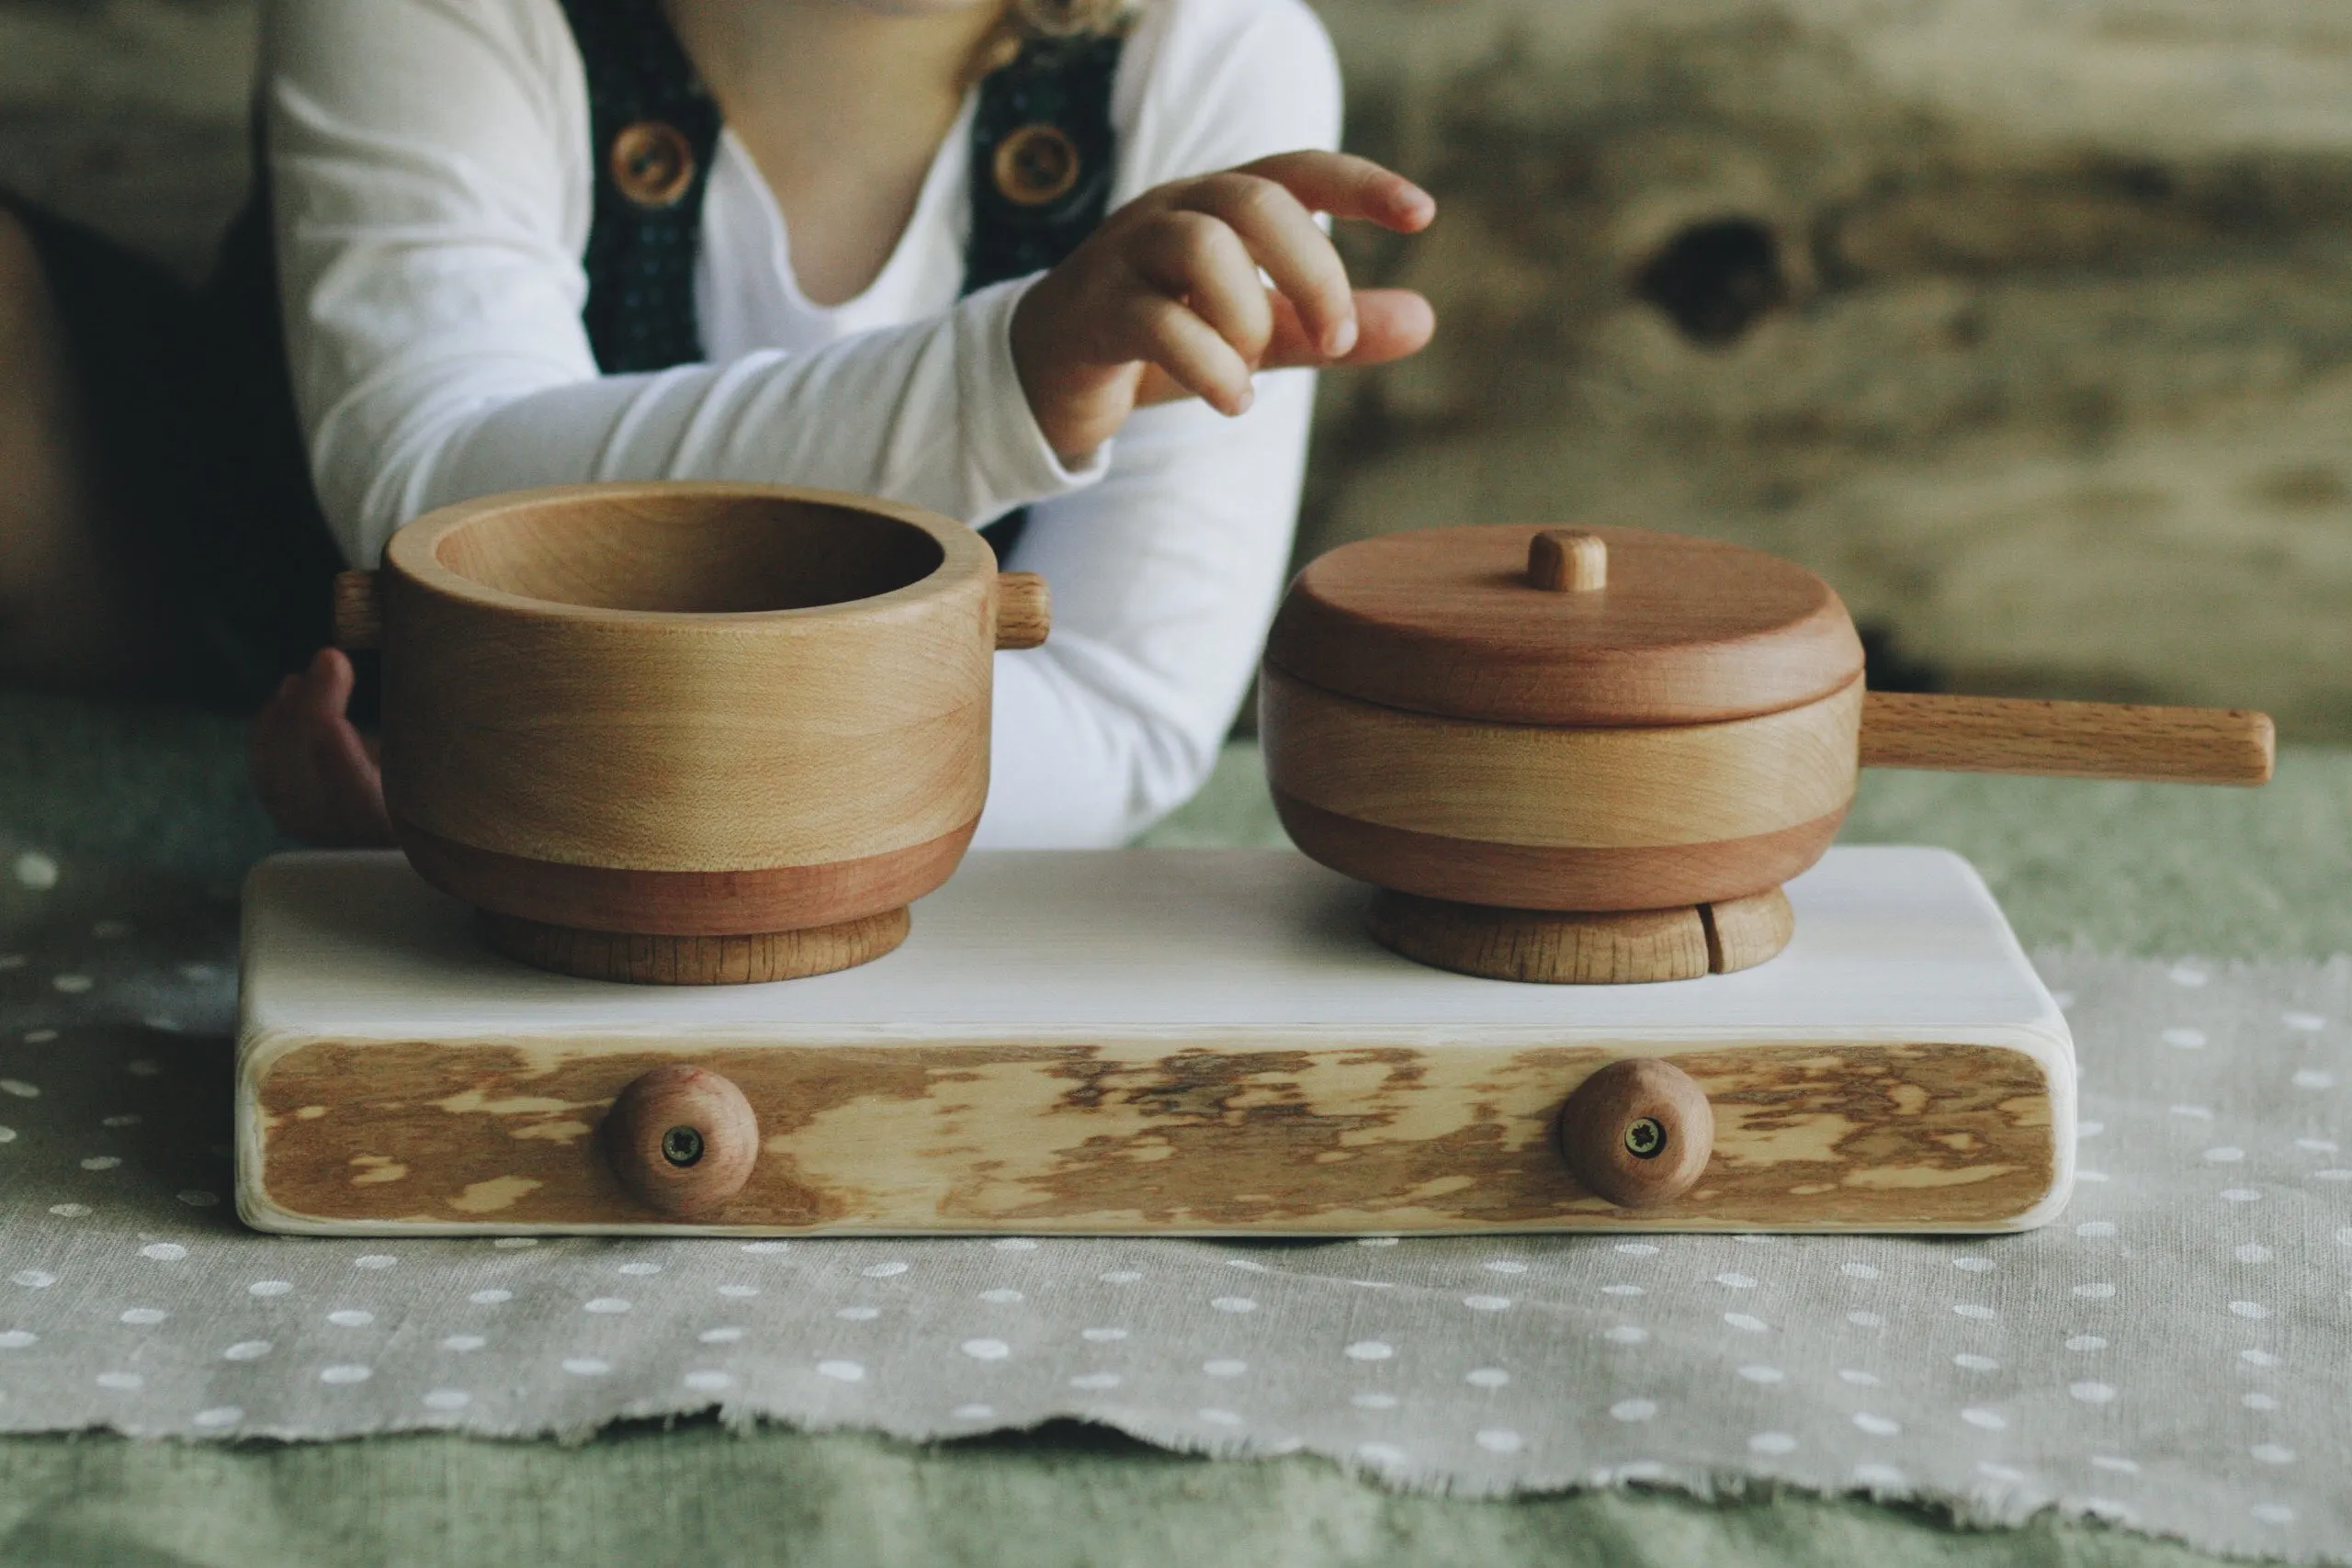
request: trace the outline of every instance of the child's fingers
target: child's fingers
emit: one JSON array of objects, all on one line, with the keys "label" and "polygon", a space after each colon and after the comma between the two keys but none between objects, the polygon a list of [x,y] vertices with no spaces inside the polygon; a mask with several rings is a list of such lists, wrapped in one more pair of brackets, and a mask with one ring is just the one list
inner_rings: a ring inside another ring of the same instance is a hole
[{"label": "child's fingers", "polygon": [[384,843],[391,840],[391,830],[382,794],[380,774],[369,759],[355,728],[339,716],[332,724],[312,728],[310,739],[311,754],[333,832],[340,841],[354,843]]},{"label": "child's fingers", "polygon": [[1241,171],[1206,176],[1191,184],[1180,198],[1181,208],[1216,218],[1237,233],[1252,258],[1295,310],[1309,333],[1329,356],[1339,357],[1351,350],[1358,330],[1347,273],[1329,240],[1297,197],[1276,181]]},{"label": "child's fingers", "polygon": [[1398,288],[1359,289],[1354,296],[1360,328],[1359,339],[1353,350],[1344,357],[1343,364],[1362,366],[1385,363],[1411,355],[1429,344],[1435,329],[1434,310],[1426,298],[1414,290]]},{"label": "child's fingers", "polygon": [[1254,399],[1250,367],[1226,340],[1189,308],[1164,296],[1155,295],[1139,298],[1132,307],[1131,327],[1141,351],[1136,355],[1159,367],[1178,384],[1228,416],[1245,412]]},{"label": "child's fingers", "polygon": [[1243,165],[1235,173],[1257,175],[1281,185],[1307,208],[1341,219],[1367,220],[1403,232],[1416,232],[1427,227],[1436,215],[1435,199],[1411,181],[1371,161],[1354,155],[1314,151],[1278,153]]},{"label": "child's fingers", "polygon": [[356,671],[347,655],[336,648],[321,649],[300,679],[303,706],[314,714],[340,720],[346,712],[356,680]]},{"label": "child's fingers", "polygon": [[1286,300],[1274,297],[1275,326],[1259,367],[1268,369],[1344,364],[1351,366],[1375,365],[1408,356],[1426,345],[1433,333],[1434,316],[1427,299],[1410,289],[1359,289],[1354,296],[1361,333],[1351,351],[1339,358],[1324,354]]},{"label": "child's fingers", "polygon": [[1183,301],[1247,362],[1254,363],[1264,351],[1274,327],[1274,313],[1249,249],[1231,227],[1216,219],[1195,211],[1175,210],[1161,214],[1137,238],[1132,260],[1146,280],[1168,297]]}]

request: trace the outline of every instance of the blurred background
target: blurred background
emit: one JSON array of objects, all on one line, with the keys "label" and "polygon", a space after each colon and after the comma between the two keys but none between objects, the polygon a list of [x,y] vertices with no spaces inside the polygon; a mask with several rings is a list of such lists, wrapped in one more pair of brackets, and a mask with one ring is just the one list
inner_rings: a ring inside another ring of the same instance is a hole
[{"label": "blurred background", "polygon": [[[1428,291],[1443,324],[1430,353],[1393,369],[1327,378],[1301,553],[1381,530],[1480,521],[1577,520],[1655,526],[1735,539],[1800,559],[1831,580],[1873,634],[1874,684],[2267,706],[2291,739],[2352,740],[2352,4],[2331,0],[1317,0],[1351,82],[1350,143],[1422,179],[1445,206],[1441,225],[1410,243],[1351,239],[1362,272]],[[196,275],[246,186],[245,120],[257,8],[252,0],[0,0],[0,180]]]}]

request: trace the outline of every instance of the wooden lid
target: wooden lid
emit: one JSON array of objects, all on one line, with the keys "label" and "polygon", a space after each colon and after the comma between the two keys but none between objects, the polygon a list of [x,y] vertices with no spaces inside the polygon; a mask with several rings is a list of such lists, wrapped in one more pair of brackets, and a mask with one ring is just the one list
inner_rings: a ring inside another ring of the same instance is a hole
[{"label": "wooden lid", "polygon": [[1687,536],[1622,528],[1563,530],[1515,524],[1392,534],[1344,546],[1312,561],[1291,586],[1271,633],[1267,660],[1293,676],[1334,692],[1393,707],[1461,718],[1577,727],[1632,727],[1714,722],[1785,710],[1831,694],[1861,674],[1862,649],[1843,604],[1826,583],[1797,565],[1744,547]]}]

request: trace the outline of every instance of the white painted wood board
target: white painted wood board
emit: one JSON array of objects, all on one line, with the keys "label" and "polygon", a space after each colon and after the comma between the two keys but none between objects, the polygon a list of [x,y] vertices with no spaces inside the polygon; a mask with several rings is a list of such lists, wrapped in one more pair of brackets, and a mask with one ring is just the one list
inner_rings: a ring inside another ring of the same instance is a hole
[{"label": "white painted wood board", "polygon": [[[542,975],[491,953],[475,940],[467,909],[424,886],[396,853],[308,852],[275,857],[254,872],[246,895],[239,1072],[241,1187],[249,1217],[278,1228],[663,1228],[620,1214],[551,1224],[491,1215],[433,1225],[429,1210],[362,1224],[285,1207],[272,1198],[266,1081],[293,1054],[333,1042],[356,1100],[368,1098],[369,1064],[421,1043],[496,1044],[541,1063],[680,1054],[723,1069],[752,1052],[960,1053],[974,1062],[1016,1051],[1102,1051],[1125,1064],[1171,1061],[1188,1052],[1402,1051],[1478,1077],[1487,1058],[1564,1052],[1594,1065],[1618,1055],[1781,1047],[1980,1046],[2030,1060],[2047,1092],[2047,1185],[1997,1221],[1919,1228],[2016,1228],[2039,1223],[2064,1202],[2073,1172],[2075,1070],[2064,1021],[1973,867],[1946,851],[1839,848],[1790,887],[1797,935],[1780,958],[1738,974],[1639,987],[1549,987],[1476,979],[1426,968],[1381,950],[1363,933],[1369,891],[1285,851],[975,852],[947,886],[916,906],[912,937],[891,955],[854,971],[759,987],[642,988]],[[1380,1220],[1377,1192],[1262,1224],[1135,1221],[1135,1230],[1325,1232],[1331,1228],[1484,1228],[1435,1212]],[[918,1223],[899,1179],[868,1223],[837,1214],[803,1225],[733,1218],[729,1230],[1055,1229],[1056,1217],[1012,1204],[961,1224]],[[1501,1229],[1636,1222],[1567,1195],[1539,1223],[1523,1215]],[[1034,1107],[1005,1118],[1005,1137],[1027,1138]],[[1688,1213],[1654,1221],[1660,1229],[1710,1223]],[[1430,1095],[1447,1094],[1448,1070],[1428,1074]],[[1539,1135],[1507,1138],[1523,1162]],[[1801,1229],[1806,1217],[1794,1211],[1772,1223]],[[1121,1229],[1115,1218],[1066,1228]]]}]

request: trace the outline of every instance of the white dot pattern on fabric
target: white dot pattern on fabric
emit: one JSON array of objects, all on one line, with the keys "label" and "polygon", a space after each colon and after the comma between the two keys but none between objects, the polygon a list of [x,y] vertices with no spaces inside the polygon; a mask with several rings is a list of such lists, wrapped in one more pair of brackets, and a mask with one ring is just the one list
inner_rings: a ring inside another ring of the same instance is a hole
[{"label": "white dot pattern on fabric", "polygon": [[2334,1496],[2344,1438],[2326,1390],[2352,1381],[2352,1348],[2311,1327],[2341,1319],[2352,1252],[2352,967],[2244,970],[2057,957],[2083,1070],[2083,1148],[2098,1151],[2061,1223],[2034,1234],[1955,1242],[1867,1235],[1675,1235],[1252,1244],[1030,1237],[935,1241],[605,1239],[276,1241],[237,1228],[222,1126],[234,962],[224,912],[199,943],[168,909],[97,897],[69,864],[41,899],[60,915],[0,954],[0,1149],[22,1196],[0,1220],[0,1349],[9,1371],[0,1428],[96,1425],[202,1438],[425,1428],[501,1435],[707,1409],[935,1438],[1115,1409],[1120,1421],[1222,1452],[1309,1451],[1464,1495],[1612,1480],[1709,1484],[1745,1470],[1800,1483],[2023,1511],[2050,1503],[2276,1557],[2352,1558],[2352,1528]]}]

